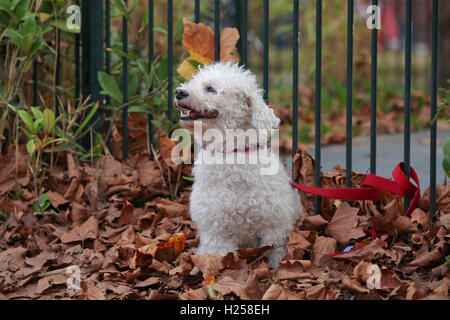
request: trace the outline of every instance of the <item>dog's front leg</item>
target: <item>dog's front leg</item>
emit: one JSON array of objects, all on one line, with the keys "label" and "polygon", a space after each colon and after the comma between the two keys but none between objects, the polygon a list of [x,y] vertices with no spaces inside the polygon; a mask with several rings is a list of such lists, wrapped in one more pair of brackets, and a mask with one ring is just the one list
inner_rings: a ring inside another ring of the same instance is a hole
[{"label": "dog's front leg", "polygon": [[287,231],[283,229],[284,230],[271,229],[261,234],[261,238],[260,247],[267,245],[272,245],[275,247],[267,255],[267,262],[269,267],[278,270],[278,266],[281,260],[285,257],[287,253],[287,249],[285,245],[288,241],[289,237]]},{"label": "dog's front leg", "polygon": [[207,254],[214,254],[225,255],[238,249],[238,243],[236,239],[231,236],[227,236],[221,235],[211,231],[214,230],[208,230],[208,232],[200,232],[200,242],[199,246],[196,251],[196,254],[200,255]]}]

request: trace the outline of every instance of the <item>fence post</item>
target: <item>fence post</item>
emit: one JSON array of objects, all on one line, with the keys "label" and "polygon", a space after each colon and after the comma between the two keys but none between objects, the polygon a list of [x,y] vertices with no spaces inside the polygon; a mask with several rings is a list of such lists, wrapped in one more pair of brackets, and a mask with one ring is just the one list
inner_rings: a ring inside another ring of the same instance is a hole
[{"label": "fence post", "polygon": [[[103,70],[103,57],[104,53],[103,42],[103,0],[84,0],[82,3],[82,23],[81,27],[82,41],[82,92],[84,101],[90,95],[90,103],[101,102],[102,97],[100,93],[101,89],[98,79],[98,72]],[[91,145],[91,139],[89,134],[86,134],[81,141],[84,148],[89,149]],[[101,132],[103,127],[104,119],[100,118],[97,122],[93,129],[97,132]],[[100,109],[90,121],[94,121],[103,114]]]}]

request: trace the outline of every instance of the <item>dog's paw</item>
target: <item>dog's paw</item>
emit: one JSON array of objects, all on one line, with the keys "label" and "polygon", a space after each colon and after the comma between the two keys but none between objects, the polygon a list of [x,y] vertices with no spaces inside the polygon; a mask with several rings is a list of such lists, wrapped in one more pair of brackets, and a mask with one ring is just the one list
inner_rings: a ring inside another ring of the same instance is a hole
[{"label": "dog's paw", "polygon": [[278,271],[279,264],[281,261],[286,255],[288,251],[286,246],[282,246],[282,247],[275,248],[270,252],[268,253],[267,258],[267,263],[269,267],[270,268],[275,270]]}]

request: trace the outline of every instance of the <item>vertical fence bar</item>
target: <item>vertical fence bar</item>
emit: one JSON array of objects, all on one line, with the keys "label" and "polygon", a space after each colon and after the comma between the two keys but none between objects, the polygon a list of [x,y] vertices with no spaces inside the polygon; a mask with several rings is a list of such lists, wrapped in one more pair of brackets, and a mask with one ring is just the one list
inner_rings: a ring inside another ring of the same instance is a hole
[{"label": "vertical fence bar", "polygon": [[293,69],[292,104],[293,108],[292,125],[292,144],[293,142],[292,151],[292,159],[293,159],[298,147],[298,95],[299,87],[298,70],[299,48],[299,0],[294,0],[293,7]]},{"label": "vertical fence bar", "polygon": [[437,120],[433,122],[437,112],[437,72],[438,50],[438,15],[439,13],[438,0],[433,0],[432,5],[432,46],[431,69],[431,116],[430,139],[430,218],[436,213],[436,171],[437,139]]},{"label": "vertical fence bar", "polygon": [[[235,0],[233,1],[234,7],[234,14],[235,26],[240,34],[242,30],[242,20],[241,16],[242,6],[242,1],[240,0]],[[237,43],[237,47],[239,55],[242,57],[242,46],[241,41],[242,43],[241,35]]]},{"label": "vertical fence bar", "polygon": [[[110,51],[111,45],[111,36],[110,27],[111,23],[110,12],[110,0],[105,0],[105,48],[106,46],[105,55],[105,71],[107,74],[111,74],[111,55]],[[106,132],[108,133],[111,128],[111,119],[106,122]],[[111,111],[105,108],[105,115],[108,120],[111,116]],[[110,97],[106,95],[105,100],[106,106],[109,106],[110,102]],[[110,148],[110,141],[109,137],[105,144]]]},{"label": "vertical fence bar", "polygon": [[[321,183],[320,179],[321,163],[321,91],[322,69],[322,4],[322,0],[317,0],[316,3],[316,57],[315,102],[315,184],[318,188]],[[318,195],[315,198],[315,213],[319,214],[321,210],[321,199]]]},{"label": "vertical fence bar", "polygon": [[[378,45],[377,41],[378,37],[378,31],[376,27],[372,29],[371,36],[372,36],[371,43],[371,106],[370,129],[370,174],[376,174],[376,135],[377,127],[376,129],[377,121],[377,69],[378,59],[377,57]],[[372,5],[378,5],[378,0],[372,0]]]},{"label": "vertical fence bar", "polygon": [[[148,68],[149,73],[151,72],[153,57],[154,59],[154,30],[153,32],[154,24],[154,0],[148,0],[148,47],[149,45],[148,52]],[[147,129],[148,147],[149,159],[153,159],[152,147],[153,143],[153,125],[152,121],[153,119],[152,114],[150,111],[147,118]],[[153,89],[153,83],[150,87],[150,91],[154,90]],[[197,1],[196,2],[196,9],[197,7]]]},{"label": "vertical fence bar", "polygon": [[[154,4],[153,0],[149,0],[148,3],[149,8],[148,9],[148,17],[149,21],[148,32],[148,41],[149,45],[148,54],[149,74],[152,68],[152,64],[154,53],[154,34],[153,30],[154,26]],[[152,151],[153,139],[153,125],[152,120],[153,120],[151,112],[150,112],[147,119],[148,150],[150,159],[154,158],[153,157]],[[149,91],[153,90],[153,86],[152,84]],[[196,12],[197,10],[197,1],[196,2]]]},{"label": "vertical fence bar", "polygon": [[241,52],[242,64],[247,67],[248,61],[248,42],[247,38],[248,30],[248,0],[242,0],[241,22],[241,30],[240,34],[241,38]]},{"label": "vertical fence bar", "polygon": [[347,33],[347,66],[346,89],[346,98],[347,102],[346,107],[346,187],[352,187],[352,118],[353,96],[353,39],[354,17],[354,0],[348,0],[348,10]]},{"label": "vertical fence bar", "polygon": [[167,14],[168,22],[168,111],[167,113],[169,122],[173,122],[173,109],[172,111],[173,105],[173,65],[174,61],[173,42],[173,0],[168,0],[168,10]]},{"label": "vertical fence bar", "polygon": [[37,57],[36,57],[33,62],[33,106],[37,106],[38,104],[38,64]]},{"label": "vertical fence bar", "polygon": [[[411,115],[411,58],[412,28],[412,0],[407,0],[406,5],[406,19],[405,42],[405,83],[404,102],[405,106],[404,113],[404,168],[405,174],[409,179],[410,175],[410,137]],[[406,195],[404,198],[404,211],[406,212],[409,206],[409,199]]]},{"label": "vertical fence bar", "polygon": [[264,27],[263,34],[263,45],[264,49],[263,50],[264,54],[263,59],[263,83],[264,95],[264,99],[268,104],[269,90],[269,74],[268,76],[269,70],[269,22],[269,0],[264,0],[263,9],[263,29]]},{"label": "vertical fence bar", "polygon": [[215,0],[214,3],[214,22],[215,46],[214,57],[215,61],[219,61],[220,59],[220,0]]},{"label": "vertical fence bar", "polygon": [[61,40],[61,31],[58,27],[57,30],[57,39],[56,43],[57,51],[56,61],[55,82],[55,97],[54,95],[55,103],[55,114],[57,117],[60,113],[59,106],[60,108],[59,98],[59,94],[58,94],[60,86],[61,86],[61,62],[60,64],[61,56],[61,50],[60,46]]},{"label": "vertical fence bar", "polygon": [[[101,87],[98,78],[98,72],[104,70],[104,53],[103,14],[103,0],[90,0],[82,2],[82,23],[81,28],[83,45],[82,46],[82,86],[83,100],[87,99],[90,95],[90,103],[101,102]],[[89,123],[89,125],[100,117],[99,121],[95,122],[94,131],[101,132],[103,128],[103,120],[99,109]],[[88,150],[91,146],[90,134],[86,134],[82,140],[83,147]]]},{"label": "vertical fence bar", "polygon": [[[122,111],[123,121],[123,130],[122,153],[122,157],[124,161],[127,159],[128,153],[128,138],[129,134],[128,125],[128,107],[124,107]],[[124,104],[128,102],[128,58],[125,56],[122,57],[123,68],[122,72],[123,102]],[[122,50],[126,55],[128,52],[128,47],[127,20],[124,15],[122,18]],[[123,1],[127,7],[128,5],[128,0]]]},{"label": "vertical fence bar", "polygon": [[195,23],[199,23],[200,21],[200,0],[195,0]]},{"label": "vertical fence bar", "polygon": [[[75,104],[77,107],[80,101],[80,33],[76,33],[75,36]],[[80,7],[80,0],[76,0],[75,4]]]}]

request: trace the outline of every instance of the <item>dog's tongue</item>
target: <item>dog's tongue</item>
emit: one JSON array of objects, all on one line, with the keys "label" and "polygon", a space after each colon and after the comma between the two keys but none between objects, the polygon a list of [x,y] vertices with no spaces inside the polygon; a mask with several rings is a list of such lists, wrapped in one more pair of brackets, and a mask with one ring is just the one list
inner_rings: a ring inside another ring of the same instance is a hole
[{"label": "dog's tongue", "polygon": [[198,112],[192,111],[190,111],[189,114],[190,117],[193,118],[197,118],[202,116],[203,114]]}]

